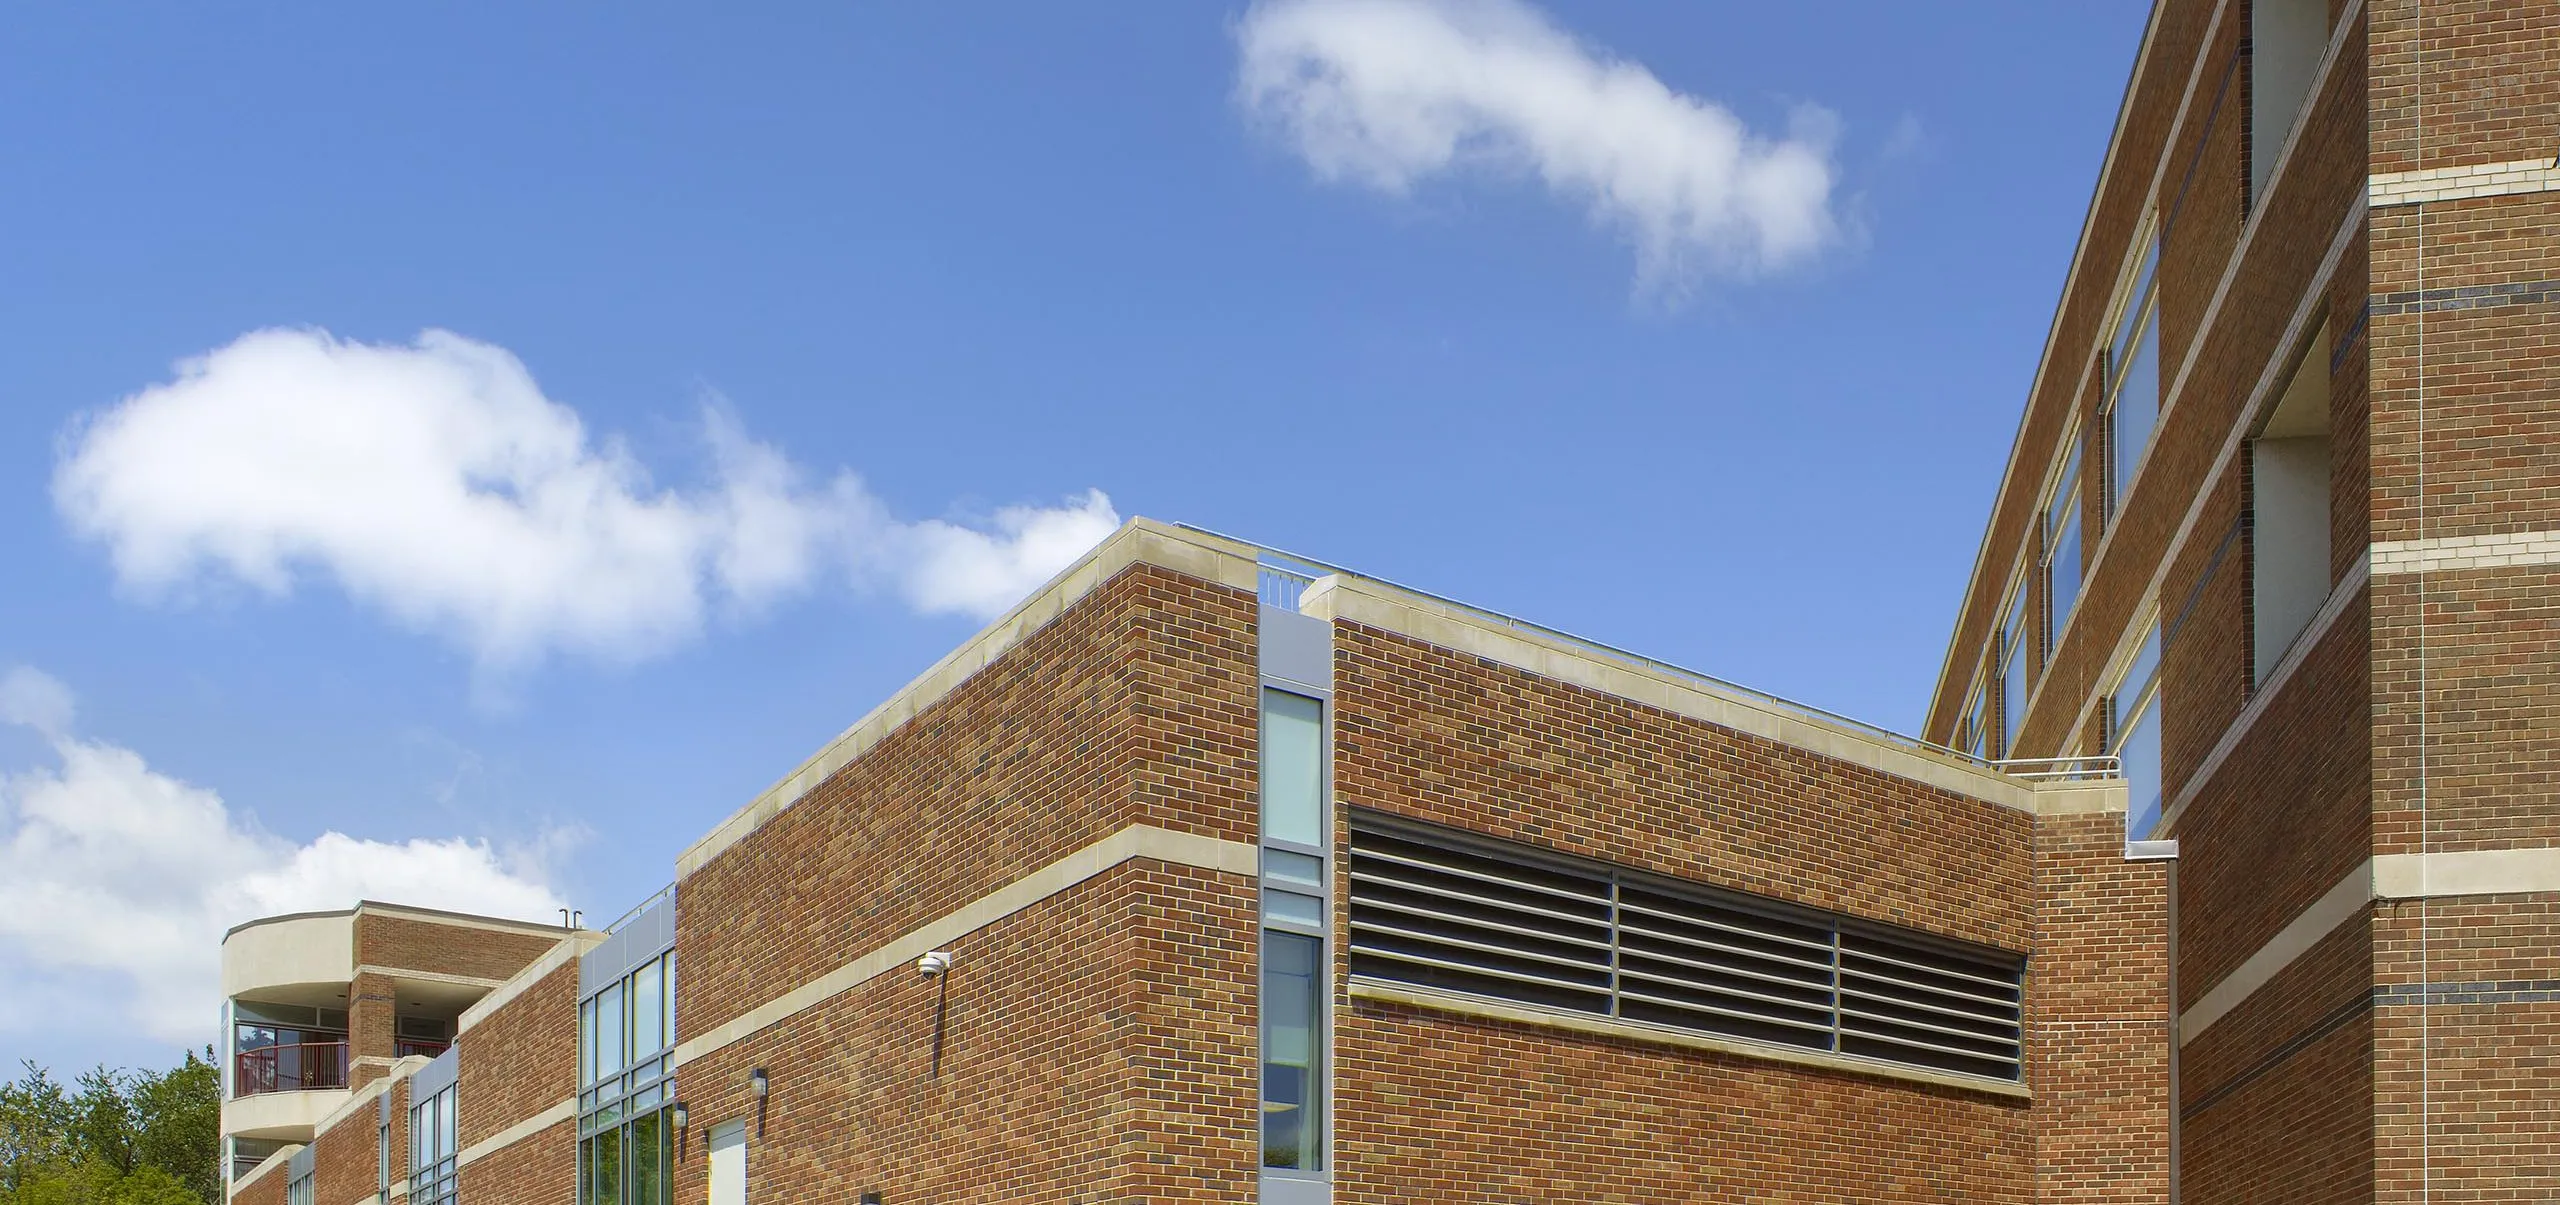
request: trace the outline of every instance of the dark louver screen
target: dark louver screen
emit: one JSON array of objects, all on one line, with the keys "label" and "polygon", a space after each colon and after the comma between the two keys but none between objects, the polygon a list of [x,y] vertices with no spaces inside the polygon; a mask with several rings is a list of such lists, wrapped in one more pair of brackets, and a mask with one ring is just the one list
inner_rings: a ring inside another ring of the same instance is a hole
[{"label": "dark louver screen", "polygon": [[1354,816],[1351,865],[1351,971],[1364,977],[1784,1045],[2003,1079],[2020,1078],[2022,961],[2013,956],[1962,952],[1943,942],[1709,889],[1365,816]]}]

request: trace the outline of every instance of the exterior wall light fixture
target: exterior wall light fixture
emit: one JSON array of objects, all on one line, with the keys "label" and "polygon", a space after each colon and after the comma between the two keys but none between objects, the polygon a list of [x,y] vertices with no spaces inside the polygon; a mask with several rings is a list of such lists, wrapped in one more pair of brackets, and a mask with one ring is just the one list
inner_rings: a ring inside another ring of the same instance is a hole
[{"label": "exterior wall light fixture", "polygon": [[916,965],[920,974],[938,984],[938,991],[931,1052],[930,1075],[938,1079],[942,1053],[950,974],[953,958],[951,951],[935,950],[921,956]]},{"label": "exterior wall light fixture", "polygon": [[671,1119],[677,1140],[676,1159],[680,1163],[684,1160],[688,1127],[689,1109],[686,1101],[678,1100],[672,1106]]},{"label": "exterior wall light fixture", "polygon": [[770,1093],[770,1079],[766,1068],[758,1067],[750,1072],[750,1087],[756,1113],[757,1135],[760,1139],[764,1136],[767,1101]]}]

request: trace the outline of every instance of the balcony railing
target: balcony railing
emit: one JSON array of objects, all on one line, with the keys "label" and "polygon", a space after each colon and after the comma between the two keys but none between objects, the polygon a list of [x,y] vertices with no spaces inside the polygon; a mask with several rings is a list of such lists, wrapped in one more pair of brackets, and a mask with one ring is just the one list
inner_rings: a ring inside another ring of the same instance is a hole
[{"label": "balcony railing", "polygon": [[348,1047],[345,1041],[280,1045],[240,1050],[236,1053],[233,1096],[237,1098],[276,1092],[347,1088]]}]

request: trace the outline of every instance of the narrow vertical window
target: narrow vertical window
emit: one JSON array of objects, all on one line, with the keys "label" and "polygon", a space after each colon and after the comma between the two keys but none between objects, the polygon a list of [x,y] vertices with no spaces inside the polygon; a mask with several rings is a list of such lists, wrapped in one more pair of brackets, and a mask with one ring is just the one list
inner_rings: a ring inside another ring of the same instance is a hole
[{"label": "narrow vertical window", "polygon": [[2045,646],[2049,649],[2058,647],[2058,639],[2076,603],[2083,576],[2080,477],[2081,456],[2075,436],[2070,457],[2056,483],[2044,513],[2047,636]]},{"label": "narrow vertical window", "polygon": [[2160,249],[2155,227],[2147,222],[2143,234],[2144,256],[2124,286],[2115,310],[2107,353],[2104,359],[2104,406],[2110,455],[2105,508],[2111,522],[2151,441],[2161,402],[2159,317],[2156,281]]},{"label": "narrow vertical window", "polygon": [[2263,192],[2281,150],[2308,104],[2332,30],[2327,0],[2251,0],[2250,10],[2250,200],[2253,206]]},{"label": "narrow vertical window", "polygon": [[662,1024],[664,1013],[661,996],[662,976],[660,964],[654,960],[644,964],[635,971],[630,980],[632,1029],[630,1045],[635,1060],[656,1053],[663,1044]]},{"label": "narrow vertical window", "polygon": [[1263,838],[1305,846],[1322,845],[1323,787],[1323,734],[1322,705],[1318,700],[1270,688],[1263,691],[1261,777]]},{"label": "narrow vertical window", "polygon": [[594,1001],[595,1017],[596,1075],[600,1079],[614,1075],[623,1069],[627,1052],[625,1022],[626,1017],[624,984],[616,983],[598,995]]},{"label": "narrow vertical window", "polygon": [[2162,635],[2155,621],[2109,698],[2108,749],[2118,758],[2128,787],[2127,840],[2146,840],[2161,820],[2164,797],[2161,775],[2159,680]]},{"label": "narrow vertical window", "polygon": [[2028,623],[2031,596],[2022,581],[2013,593],[2000,638],[1999,653],[2002,660],[2000,675],[2000,709],[2002,717],[1999,757],[2017,757],[2016,738],[2023,721],[2034,668],[2032,652],[2028,647],[2035,635]]},{"label": "narrow vertical window", "polygon": [[1319,1170],[1323,1098],[1321,1018],[1326,976],[1321,939],[1273,930],[1265,938],[1263,984],[1263,1162],[1265,1167],[1307,1170]]}]

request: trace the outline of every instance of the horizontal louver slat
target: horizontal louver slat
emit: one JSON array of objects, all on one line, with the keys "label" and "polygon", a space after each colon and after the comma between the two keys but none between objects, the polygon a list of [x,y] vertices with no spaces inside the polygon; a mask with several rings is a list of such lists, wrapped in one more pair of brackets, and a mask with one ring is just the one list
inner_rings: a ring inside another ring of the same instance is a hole
[{"label": "horizontal louver slat", "polygon": [[1904,940],[1873,925],[1570,859],[1358,817],[1352,826],[1350,956],[1354,975],[1973,1075],[2016,1081],[2022,1070],[2022,962],[1917,936]]}]

